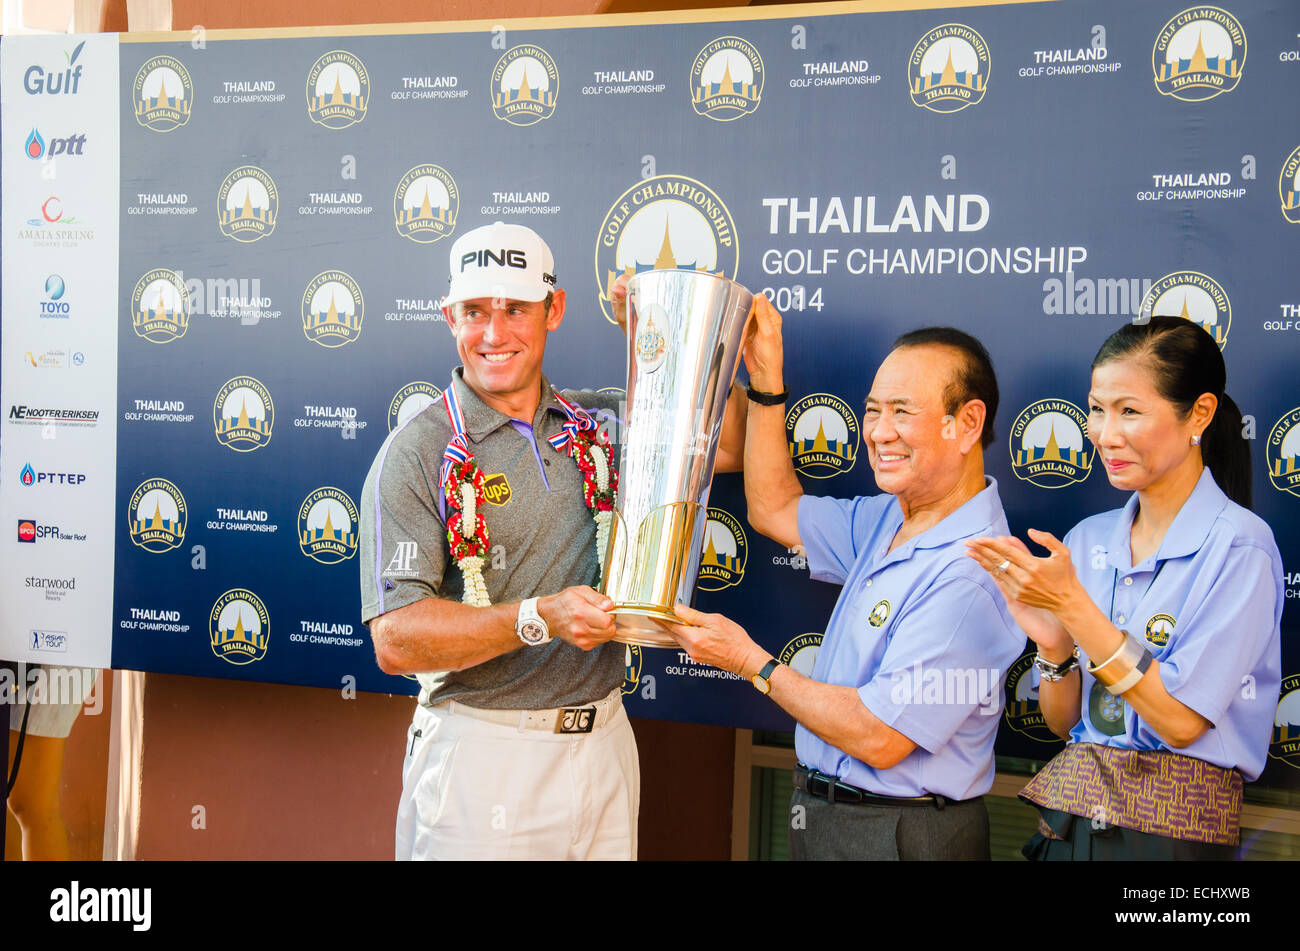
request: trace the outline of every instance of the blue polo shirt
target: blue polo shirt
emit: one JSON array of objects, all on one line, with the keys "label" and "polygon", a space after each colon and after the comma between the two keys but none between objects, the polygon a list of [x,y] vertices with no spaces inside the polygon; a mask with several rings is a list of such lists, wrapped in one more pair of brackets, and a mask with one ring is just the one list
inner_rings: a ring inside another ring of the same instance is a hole
[{"label": "blue polo shirt", "polygon": [[877,794],[902,797],[938,794],[958,801],[979,796],[991,789],[994,773],[993,744],[1003,705],[1003,684],[1007,668],[1022,654],[1026,638],[1009,614],[1003,596],[986,572],[966,554],[964,539],[1009,533],[995,480],[988,478],[986,488],[936,525],[890,552],[889,548],[904,519],[894,495],[839,499],[804,496],[798,508],[799,530],[813,578],[844,586],[829,621],[812,675],[815,681],[856,687],[861,700],[874,715],[918,746],[892,769],[878,770],[831,746],[801,725],[796,729],[796,751],[802,763]]},{"label": "blue polo shirt", "polygon": [[1132,565],[1130,534],[1139,501],[1135,493],[1124,507],[1082,521],[1065,537],[1078,575],[1092,599],[1119,629],[1143,636],[1159,664],[1162,683],[1173,697],[1206,718],[1213,726],[1190,746],[1174,750],[1120,698],[1110,696],[1086,670],[1087,657],[1081,648],[1082,715],[1072,732],[1072,740],[1143,750],[1171,750],[1229,768],[1237,767],[1248,781],[1257,778],[1265,763],[1280,686],[1280,624],[1284,595],[1282,563],[1272,531],[1262,519],[1226,498],[1207,467],[1167,532],[1156,554]]}]

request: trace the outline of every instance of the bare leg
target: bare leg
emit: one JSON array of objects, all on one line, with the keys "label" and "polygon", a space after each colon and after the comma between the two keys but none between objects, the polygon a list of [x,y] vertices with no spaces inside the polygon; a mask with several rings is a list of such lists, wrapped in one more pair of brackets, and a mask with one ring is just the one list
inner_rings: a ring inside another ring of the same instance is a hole
[{"label": "bare leg", "polygon": [[[25,739],[18,778],[8,800],[8,806],[21,828],[23,860],[69,860],[68,834],[61,812],[60,794],[66,739],[29,735]],[[11,772],[18,741],[18,731],[10,730],[9,768]]]}]

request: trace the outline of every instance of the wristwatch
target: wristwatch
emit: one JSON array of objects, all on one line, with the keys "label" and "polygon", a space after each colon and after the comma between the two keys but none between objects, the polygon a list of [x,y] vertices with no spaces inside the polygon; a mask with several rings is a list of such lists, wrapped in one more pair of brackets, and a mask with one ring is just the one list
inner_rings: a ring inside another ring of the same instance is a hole
[{"label": "wristwatch", "polygon": [[789,398],[789,388],[787,387],[778,393],[768,393],[756,390],[751,385],[747,385],[746,388],[747,395],[749,400],[758,404],[768,406],[782,405]]},{"label": "wristwatch", "polygon": [[1043,681],[1050,682],[1059,682],[1067,675],[1078,666],[1079,650],[1076,644],[1070,657],[1058,665],[1052,663],[1043,658],[1041,654],[1035,654],[1034,665],[1038,670]]},{"label": "wristwatch", "polygon": [[527,598],[520,603],[516,624],[516,633],[522,642],[529,646],[539,646],[552,640],[548,627],[545,621],[536,609],[538,598]]},{"label": "wristwatch", "polygon": [[771,688],[769,679],[776,667],[780,665],[780,661],[774,658],[768,661],[758,673],[751,678],[751,682],[756,689],[761,693],[765,695],[770,694]]}]

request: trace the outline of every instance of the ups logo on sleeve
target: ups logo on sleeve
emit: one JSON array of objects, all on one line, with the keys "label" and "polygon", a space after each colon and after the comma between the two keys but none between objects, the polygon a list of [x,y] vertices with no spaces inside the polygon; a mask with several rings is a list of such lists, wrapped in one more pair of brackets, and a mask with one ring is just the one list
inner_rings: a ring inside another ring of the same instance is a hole
[{"label": "ups logo on sleeve", "polygon": [[498,473],[487,477],[482,488],[486,499],[490,504],[497,506],[504,506],[512,498],[512,491],[504,473]]}]

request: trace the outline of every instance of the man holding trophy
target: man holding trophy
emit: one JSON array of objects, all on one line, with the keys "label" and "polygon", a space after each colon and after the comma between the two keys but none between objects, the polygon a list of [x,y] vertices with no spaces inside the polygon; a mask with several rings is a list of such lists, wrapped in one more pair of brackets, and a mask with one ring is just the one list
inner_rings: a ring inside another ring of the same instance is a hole
[{"label": "man holding trophy", "polygon": [[635,742],[621,699],[625,648],[614,642],[613,601],[596,591],[617,479],[613,450],[587,410],[618,412],[619,398],[590,392],[554,391],[541,372],[546,341],[565,315],[565,292],[556,285],[552,253],[541,238],[527,227],[498,223],[466,233],[450,249],[451,281],[443,309],[461,360],[441,398],[393,432],[380,449],[362,490],[362,618],[369,626],[381,670],[416,675],[422,689],[407,739],[396,839],[397,859],[514,858],[635,859],[640,770]]},{"label": "man holding trophy", "polygon": [[862,435],[881,495],[846,500],[804,496],[788,451],[782,406],[785,396],[780,315],[761,296],[754,301],[755,331],[744,352],[751,379],[743,468],[750,525],[784,546],[804,548],[813,578],[844,586],[824,636],[811,679],[778,662],[731,620],[678,605],[683,622],[672,629],[692,658],[749,678],[798,721],[791,837],[792,858],[988,859],[988,817],[981,797],[991,788],[1002,678],[1026,643],[986,571],[971,569],[962,540],[1005,533],[1006,522],[995,481],[985,476],[982,450],[991,443],[998,396],[992,365],[982,345],[961,331],[934,327],[901,336],[876,373],[865,407]]}]

